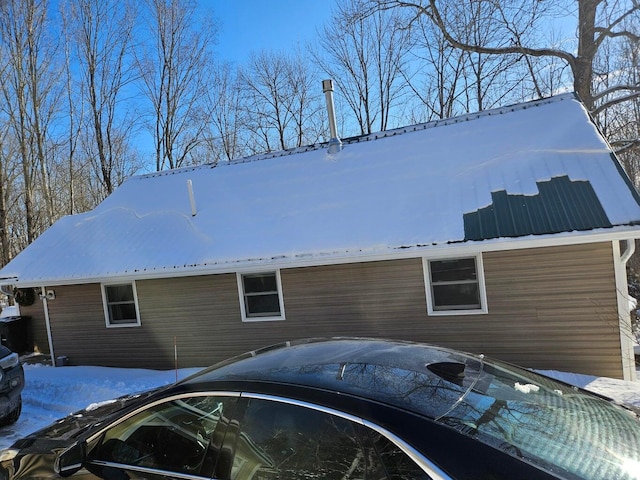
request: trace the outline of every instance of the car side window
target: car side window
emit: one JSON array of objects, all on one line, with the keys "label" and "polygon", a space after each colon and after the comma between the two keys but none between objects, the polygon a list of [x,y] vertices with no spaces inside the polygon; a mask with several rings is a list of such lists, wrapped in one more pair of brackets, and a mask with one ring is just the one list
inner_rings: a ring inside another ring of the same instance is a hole
[{"label": "car side window", "polygon": [[407,455],[398,447],[379,433],[371,431],[369,436],[374,445],[377,454],[376,458],[378,458],[383,466],[379,470],[386,472],[386,477],[380,477],[376,476],[375,478],[386,478],[390,480],[429,480],[432,478],[426,473]]},{"label": "car side window", "polygon": [[100,465],[125,465],[134,469],[152,469],[206,477],[211,478],[215,466],[232,410],[236,401],[235,397],[198,396],[176,399],[155,405],[132,416],[107,430],[89,456],[90,463]]},{"label": "car side window", "polygon": [[268,480],[284,478],[291,479],[321,478],[328,479],[337,479],[348,478],[354,480],[365,478],[365,463],[364,452],[353,425],[347,420],[303,407],[268,400],[250,399],[237,436],[230,476],[231,480]]},{"label": "car side window", "polygon": [[284,478],[293,480],[314,478],[362,480],[371,478],[398,480],[404,479],[425,480],[430,479],[412,460],[390,442],[367,435],[368,429],[362,425],[334,415],[301,406],[260,399],[249,399],[236,437],[234,453],[230,471],[222,474],[233,480],[272,480]]}]

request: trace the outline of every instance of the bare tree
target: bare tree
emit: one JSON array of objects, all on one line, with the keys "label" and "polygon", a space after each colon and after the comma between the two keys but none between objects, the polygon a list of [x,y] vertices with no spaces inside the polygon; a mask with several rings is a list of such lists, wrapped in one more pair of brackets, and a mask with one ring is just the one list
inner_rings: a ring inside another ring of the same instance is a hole
[{"label": "bare tree", "polygon": [[288,81],[291,87],[291,99],[290,108],[292,113],[294,141],[296,147],[315,143],[328,135],[328,122],[326,122],[325,103],[321,86],[322,82],[318,80],[318,74],[306,60],[306,56],[297,51],[290,59],[289,74]]},{"label": "bare tree", "polygon": [[12,225],[16,222],[15,207],[18,202],[19,173],[20,167],[16,146],[9,123],[3,117],[0,121],[0,250],[0,263],[5,266],[23,246],[19,238],[15,238],[15,230]]},{"label": "bare tree", "polygon": [[[572,74],[573,88],[594,116],[614,105],[637,97],[640,93],[640,85],[621,82],[603,89],[596,80],[594,70],[599,52],[606,43],[624,40],[638,42],[637,32],[623,28],[626,20],[639,14],[640,4],[634,0],[610,2],[602,0],[577,0],[573,2],[531,2],[527,0],[504,1],[499,3],[489,0],[456,4],[455,12],[446,14],[437,0],[373,0],[376,10],[398,7],[411,11],[414,19],[423,16],[429,18],[440,30],[450,45],[467,52],[489,55],[519,55],[538,58],[556,58],[566,63]],[[459,37],[454,26],[460,17],[460,12],[479,2],[499,6],[497,13],[476,20],[493,26],[500,34],[490,38],[488,42],[481,38],[472,40]],[[561,16],[576,18],[576,40],[570,48],[542,45],[535,43],[540,38],[526,37],[527,31],[544,31],[544,23]],[[597,72],[613,77],[617,72]]]},{"label": "bare tree", "polygon": [[406,86],[402,74],[406,66],[407,52],[410,47],[410,30],[403,27],[403,22],[397,12],[380,10],[368,15],[363,15],[363,3],[359,0],[349,0],[339,6],[332,16],[331,23],[322,29],[320,43],[323,51],[314,53],[315,60],[334,81],[356,119],[361,134],[371,133],[375,129],[384,130],[388,129],[391,113],[402,95]]},{"label": "bare tree", "polygon": [[[411,63],[413,70],[406,79],[408,85],[426,109],[426,114],[414,113],[414,117],[431,119],[436,118],[444,118],[471,111],[480,111],[506,101],[511,96],[513,91],[523,80],[522,69],[517,66],[518,60],[515,56],[500,57],[468,52],[452,47],[436,26],[428,18],[420,17],[411,24],[415,41],[412,50],[415,56]],[[467,39],[487,38],[494,34],[491,27],[475,20],[485,13],[479,4],[466,12],[471,18],[461,17],[455,26],[461,37]]]},{"label": "bare tree", "polygon": [[[599,116],[599,125],[613,147],[617,150],[618,156],[627,173],[636,186],[640,186],[640,151],[638,147],[640,136],[640,97],[616,104],[601,112]],[[635,42],[627,41],[614,46],[608,45],[600,59],[596,69],[603,72],[616,71],[618,75],[614,80],[608,74],[597,78],[602,84],[601,89],[611,88],[612,82],[624,82],[629,85],[640,85],[640,53]]]},{"label": "bare tree", "polygon": [[[6,61],[6,70],[1,87],[4,100],[4,108],[13,130],[22,164],[22,175],[27,242],[30,243],[40,232],[54,221],[54,207],[49,178],[49,164],[47,138],[49,127],[56,107],[57,93],[54,88],[57,75],[51,63],[55,56],[52,49],[55,45],[51,38],[46,37],[46,24],[47,2],[43,0],[7,0],[0,3],[0,38]],[[45,210],[41,212],[36,208],[36,197],[41,198]]]},{"label": "bare tree", "polygon": [[317,122],[318,106],[322,93],[317,80],[306,63],[302,59],[300,54],[293,56],[269,52],[263,52],[252,56],[248,66],[240,72],[244,97],[243,104],[246,110],[247,127],[253,140],[250,148],[253,153],[291,148],[314,142],[318,139],[318,131],[310,127]]},{"label": "bare tree", "polygon": [[201,121],[207,126],[207,131],[204,137],[207,144],[207,151],[211,157],[211,162],[216,163],[221,160],[229,161],[242,156],[246,153],[243,137],[245,121],[245,110],[242,104],[241,84],[234,66],[227,62],[214,65],[212,74],[214,88],[207,91],[205,95],[206,104]]},{"label": "bare tree", "polygon": [[451,117],[460,112],[461,98],[460,84],[463,80],[465,58],[464,54],[450,46],[433,26],[430,22],[417,22],[414,30],[415,44],[412,50],[413,59],[410,63],[416,65],[415,73],[407,71],[404,75],[408,86],[419,101],[419,108],[415,108],[410,119],[415,123]]},{"label": "bare tree", "polygon": [[86,106],[87,119],[83,119],[83,138],[85,151],[93,161],[96,174],[101,183],[104,196],[111,194],[123,174],[121,166],[126,169],[127,142],[133,128],[132,111],[125,103],[127,89],[135,79],[131,48],[134,40],[133,35],[135,15],[134,6],[130,1],[114,2],[103,0],[69,0],[63,8],[63,17],[68,17],[67,24],[70,39],[75,47],[76,66],[81,73],[79,89],[82,94],[82,105]]},{"label": "bare tree", "polygon": [[[67,110],[66,114],[67,122],[64,135],[61,143],[66,146],[66,152],[61,154],[62,158],[66,157],[66,163],[68,178],[68,190],[65,195],[61,195],[62,204],[67,204],[61,209],[69,215],[76,213],[76,177],[75,173],[78,148],[81,129],[81,120],[83,116],[83,107],[82,103],[83,93],[83,84],[76,86],[73,72],[72,59],[72,36],[67,15],[62,15],[62,34],[64,38],[64,74],[66,101]],[[61,4],[61,10],[65,10],[65,4]],[[62,198],[66,195],[66,202]]]},{"label": "bare tree", "polygon": [[145,0],[148,21],[147,30],[150,43],[145,51],[141,51],[138,57],[143,90],[152,106],[152,130],[157,170],[176,168],[188,163],[190,154],[203,140],[204,125],[199,119],[201,115],[201,101],[209,88],[206,64],[212,60],[211,48],[215,39],[216,29],[212,21],[199,15],[196,2],[192,0]]},{"label": "bare tree", "polygon": [[[481,111],[501,104],[508,103],[512,98],[515,102],[521,100],[520,96],[514,99],[511,97],[512,91],[520,85],[526,75],[523,70],[520,60],[524,59],[525,71],[531,72],[531,65],[527,56],[517,55],[489,55],[482,52],[465,51],[466,62],[464,75],[466,86],[465,93],[466,101],[466,111]],[[504,42],[501,31],[495,25],[493,21],[487,23],[487,19],[503,19],[504,11],[499,2],[474,2],[469,8],[457,13],[463,16],[456,26],[456,35],[460,38],[464,38],[466,43],[481,44]],[[522,33],[518,30],[513,34],[521,41],[527,40],[524,36],[531,32],[531,24],[528,17],[523,20],[519,19],[515,21]]]}]

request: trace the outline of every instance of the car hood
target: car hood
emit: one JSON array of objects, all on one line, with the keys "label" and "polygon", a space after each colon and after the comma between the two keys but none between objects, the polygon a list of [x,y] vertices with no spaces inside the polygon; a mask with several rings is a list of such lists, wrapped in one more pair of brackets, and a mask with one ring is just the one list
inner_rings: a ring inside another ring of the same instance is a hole
[{"label": "car hood", "polygon": [[71,414],[42,429],[16,441],[10,448],[0,451],[0,479],[45,478],[59,478],[54,472],[54,465],[57,455],[79,440],[83,440],[97,432],[125,410],[134,409],[143,401],[166,387],[138,394],[129,395],[90,406],[85,409]]},{"label": "car hood", "polygon": [[166,387],[162,387],[146,392],[128,395],[97,404],[93,404],[82,410],[73,413],[60,419],[48,426],[16,441],[11,448],[21,453],[50,453],[71,445],[80,438],[86,438],[97,431],[117,413],[130,408],[135,408],[138,404]]}]

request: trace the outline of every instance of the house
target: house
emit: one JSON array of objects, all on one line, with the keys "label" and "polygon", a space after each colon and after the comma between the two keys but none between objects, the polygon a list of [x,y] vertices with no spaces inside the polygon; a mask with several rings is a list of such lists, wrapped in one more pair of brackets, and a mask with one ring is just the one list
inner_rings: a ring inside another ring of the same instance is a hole
[{"label": "house", "polygon": [[228,164],[206,165],[131,177],[91,212],[62,218],[0,271],[1,284],[36,293],[33,304],[21,306],[21,314],[30,316],[35,347],[78,364],[160,368],[202,366],[257,347],[300,337],[353,335],[418,340],[489,355],[537,369],[553,369],[630,379],[635,377],[625,265],[640,234],[640,198],[580,101],[572,93],[481,113],[343,140],[342,148],[329,150],[325,144],[249,157]]}]

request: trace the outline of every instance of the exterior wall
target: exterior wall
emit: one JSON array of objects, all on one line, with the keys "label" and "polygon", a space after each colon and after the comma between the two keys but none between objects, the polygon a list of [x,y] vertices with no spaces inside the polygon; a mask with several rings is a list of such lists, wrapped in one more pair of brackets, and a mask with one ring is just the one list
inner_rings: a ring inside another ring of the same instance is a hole
[{"label": "exterior wall", "polygon": [[57,297],[49,305],[56,355],[68,355],[70,363],[155,368],[172,368],[174,364],[174,338],[177,346],[179,367],[205,366],[235,354],[281,341],[304,337],[350,335],[400,338],[427,342],[485,354],[534,368],[562,370],[621,378],[622,371],[612,248],[611,242],[577,246],[544,248],[484,253],[483,257],[489,314],[483,315],[427,316],[423,269],[421,258],[353,264],[286,269],[281,271],[286,321],[242,322],[235,274],[137,281],[136,285],[141,319],[141,327],[106,328],[99,285],[55,287]]},{"label": "exterior wall", "polygon": [[[553,369],[621,378],[623,374],[612,243],[602,243],[570,247],[554,247],[522,251],[498,252],[484,255],[489,312],[484,331],[473,335],[474,350],[537,369]],[[500,342],[492,339],[497,334]]]},{"label": "exterior wall", "polygon": [[[224,319],[233,319],[239,322],[240,312],[235,275],[216,275],[136,282],[141,321],[141,327],[106,327],[100,284],[55,287],[56,300],[49,302],[49,309],[56,356],[68,355],[70,363],[78,365],[101,365],[167,369],[174,367],[174,338],[178,348],[180,367],[205,366],[219,359],[226,358],[229,351],[224,345],[217,346],[218,339],[224,339]],[[223,353],[216,354],[219,347]]]},{"label": "exterior wall", "polygon": [[612,249],[610,242],[570,247],[554,247],[485,253],[483,259],[489,313],[485,315],[427,316],[423,274],[420,260],[298,269],[281,272],[288,321],[294,329],[291,336],[325,334],[338,335],[349,334],[399,338],[426,342],[484,354],[536,369],[554,369],[622,378],[622,364]]}]

